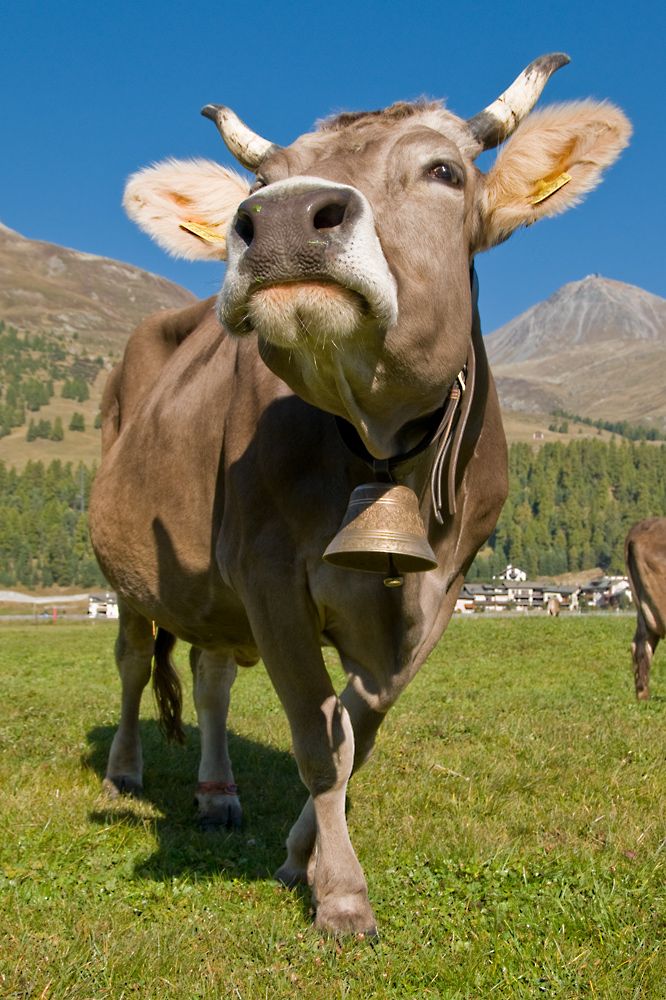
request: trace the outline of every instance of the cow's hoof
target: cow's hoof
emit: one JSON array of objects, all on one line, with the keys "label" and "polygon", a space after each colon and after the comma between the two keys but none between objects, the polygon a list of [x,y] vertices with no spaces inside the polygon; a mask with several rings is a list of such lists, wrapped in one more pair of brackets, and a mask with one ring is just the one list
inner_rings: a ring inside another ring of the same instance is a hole
[{"label": "cow's hoof", "polygon": [[201,832],[215,832],[222,829],[233,830],[239,830],[242,826],[242,815],[239,808],[238,814],[233,814],[229,811],[226,815],[201,815],[197,812],[196,820]]},{"label": "cow's hoof", "polygon": [[205,831],[214,831],[222,828],[231,829],[238,829],[242,823],[242,808],[238,797],[236,784],[232,782],[220,781],[199,781],[196,786],[194,803],[198,808],[195,818],[201,829]]},{"label": "cow's hoof", "polygon": [[294,868],[285,863],[273,875],[274,880],[279,882],[289,889],[293,889],[300,885],[308,885],[307,870],[300,868]]},{"label": "cow's hoof", "polygon": [[636,695],[637,700],[642,701],[649,701],[651,698],[651,694],[649,688],[643,688],[638,690],[637,688]]},{"label": "cow's hoof", "polygon": [[314,925],[317,929],[333,936],[343,936],[363,934],[366,938],[376,939],[378,936],[376,920],[371,907],[367,899],[361,899],[356,895],[331,898],[317,904]]},{"label": "cow's hoof", "polygon": [[104,778],[102,785],[104,791],[111,802],[122,794],[126,794],[134,797],[141,798],[143,791],[143,786],[141,781],[128,775],[112,775]]},{"label": "cow's hoof", "polygon": [[217,795],[197,793],[194,801],[198,808],[195,818],[202,832],[212,832],[222,829],[239,829],[242,825],[242,809],[238,796],[225,794]]}]

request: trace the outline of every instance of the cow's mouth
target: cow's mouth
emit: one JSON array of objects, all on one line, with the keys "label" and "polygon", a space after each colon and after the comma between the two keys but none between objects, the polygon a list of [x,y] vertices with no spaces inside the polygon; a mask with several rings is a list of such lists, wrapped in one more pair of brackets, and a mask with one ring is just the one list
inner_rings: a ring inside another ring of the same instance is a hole
[{"label": "cow's mouth", "polygon": [[361,294],[333,281],[317,280],[284,281],[267,284],[253,290],[247,303],[247,323],[260,337],[273,344],[284,347],[294,347],[307,342],[311,347],[323,346],[327,341],[334,344],[353,335],[371,312],[369,304]]}]

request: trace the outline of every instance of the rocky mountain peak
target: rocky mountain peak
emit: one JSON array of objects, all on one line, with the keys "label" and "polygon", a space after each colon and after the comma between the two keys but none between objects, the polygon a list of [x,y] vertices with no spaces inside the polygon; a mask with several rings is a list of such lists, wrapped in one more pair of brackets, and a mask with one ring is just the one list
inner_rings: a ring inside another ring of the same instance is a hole
[{"label": "rocky mountain peak", "polygon": [[546,412],[560,408],[579,415],[611,420],[623,419],[648,424],[666,425],[666,387],[663,375],[666,346],[666,300],[635,286],[596,275],[590,275],[581,280],[566,284],[551,296],[485,338],[486,347],[496,380],[503,408],[533,412]]}]

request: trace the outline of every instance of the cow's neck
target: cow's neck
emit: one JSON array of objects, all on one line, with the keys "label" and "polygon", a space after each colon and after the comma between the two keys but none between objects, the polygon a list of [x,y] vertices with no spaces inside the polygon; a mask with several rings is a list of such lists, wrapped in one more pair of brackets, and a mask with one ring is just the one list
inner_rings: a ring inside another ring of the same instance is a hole
[{"label": "cow's neck", "polygon": [[[478,306],[478,279],[473,263],[469,271],[472,293],[472,325],[466,365],[449,389],[441,407],[429,416],[423,432],[414,445],[407,450],[384,459],[377,459],[369,450],[354,425],[344,418],[336,416],[336,424],[341,437],[348,449],[368,466],[379,481],[400,482],[419,466],[427,465],[433,509],[437,520],[442,523],[445,512],[452,514],[456,511],[455,487],[457,464],[461,444],[474,396],[476,365],[473,333],[476,328],[480,329]],[[444,469],[448,457],[448,472],[446,489],[444,485]]]},{"label": "cow's neck", "polygon": [[[426,463],[429,476],[431,500],[436,518],[441,524],[446,513],[454,514],[456,510],[455,490],[457,463],[461,445],[473,399],[476,367],[473,340],[470,341],[467,363],[449,390],[444,405],[432,415],[430,425],[424,437],[410,450],[387,459],[377,459],[368,451],[355,428],[342,417],[335,417],[338,431],[346,447],[369,467],[378,481],[400,483],[413,471]],[[448,462],[447,485],[445,489],[443,477],[447,458]]]}]

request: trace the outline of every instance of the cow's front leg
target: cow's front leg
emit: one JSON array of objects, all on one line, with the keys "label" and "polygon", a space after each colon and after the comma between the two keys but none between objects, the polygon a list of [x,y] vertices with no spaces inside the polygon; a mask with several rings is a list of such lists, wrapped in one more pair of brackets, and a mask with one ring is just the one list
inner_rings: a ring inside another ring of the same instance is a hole
[{"label": "cow's front leg", "polygon": [[[316,911],[315,926],[332,933],[361,933],[376,934],[376,921],[368,900],[366,883],[348,834],[345,812],[346,787],[352,770],[354,754],[353,730],[348,713],[332,690],[310,717],[296,719],[295,725],[290,716],[294,744],[294,750],[302,780],[310,792],[316,823],[316,838],[312,879],[312,900]],[[275,878],[282,878],[279,870]]]},{"label": "cow's front leg", "polygon": [[[348,835],[345,812],[346,789],[354,760],[354,736],[349,714],[336,695],[325,667],[319,644],[318,624],[315,614],[309,615],[296,602],[283,608],[255,606],[249,620],[271,680],[286,712],[291,730],[294,751],[301,778],[310,793],[316,822],[316,855],[312,883],[312,897],[316,911],[315,926],[332,933],[376,933],[376,922],[368,899],[366,882]],[[295,873],[288,862],[276,872],[275,878],[293,885]]]},{"label": "cow's front leg", "polygon": [[[292,829],[287,840],[288,857],[281,871],[285,872],[285,879],[292,885],[305,882],[313,883],[316,855],[315,847],[317,828],[316,817],[313,800],[310,796]],[[349,682],[340,697],[341,704],[346,708],[352,723],[354,738],[354,760],[352,773],[357,772],[371,756],[378,730],[387,712],[373,710]]]},{"label": "cow's front leg", "polygon": [[201,756],[195,800],[198,807],[196,818],[202,829],[210,830],[222,827],[240,827],[242,814],[227,747],[227,718],[230,701],[230,691],[237,674],[237,667],[232,654],[217,654],[192,647],[190,654],[190,659],[193,675],[193,692],[199,727],[201,743]]},{"label": "cow's front leg", "polygon": [[115,646],[115,656],[122,687],[120,722],[112,743],[103,786],[112,799],[122,792],[139,793],[142,789],[142,751],[139,730],[139,713],[142,694],[150,679],[154,644],[152,623],[119,601],[119,631]]}]

